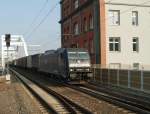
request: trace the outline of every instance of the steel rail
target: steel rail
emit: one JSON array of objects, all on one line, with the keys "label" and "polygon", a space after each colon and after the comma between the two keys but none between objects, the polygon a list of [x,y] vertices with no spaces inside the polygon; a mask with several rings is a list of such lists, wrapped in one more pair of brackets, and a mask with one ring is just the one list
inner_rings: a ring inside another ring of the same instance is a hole
[{"label": "steel rail", "polygon": [[122,87],[110,85],[107,85],[96,82],[90,81],[92,82],[88,82],[88,84],[98,87],[102,87],[106,89],[110,89],[111,87],[111,90],[123,93],[129,95],[133,96],[139,99],[142,99],[143,101],[143,99],[150,102],[150,94],[148,93],[143,92],[145,91],[136,90],[129,88]]},{"label": "steel rail", "polygon": [[17,74],[12,71],[11,72],[10,71],[11,75],[15,76],[15,78],[23,84],[31,93],[41,104],[45,107],[48,112],[56,114],[58,113],[50,106],[41,98],[42,97],[38,95],[34,90],[30,88],[28,84],[25,83],[22,79],[17,76]]},{"label": "steel rail", "polygon": [[150,106],[150,102],[147,100],[139,98],[134,97],[136,96],[129,95],[129,93],[122,92],[116,91],[110,88],[100,87],[98,87],[90,85],[86,84],[88,85],[84,85],[84,87],[89,88],[98,92],[102,92],[112,96],[114,96],[118,98],[123,99],[130,102],[131,103],[133,103],[131,104],[146,110],[149,111],[150,111],[150,107],[148,106]]},{"label": "steel rail", "polygon": [[84,108],[70,100],[54,91],[49,88],[41,83],[35,80],[30,77],[30,78],[24,75],[25,77],[26,78],[31,81],[37,85],[42,89],[48,93],[52,95],[58,99],[67,109],[68,111],[69,109],[70,114],[76,114],[80,112],[82,114],[91,114],[93,113],[88,110]]},{"label": "steel rail", "polygon": [[[17,73],[13,70],[11,70],[12,72],[16,74],[17,78],[19,78],[19,81],[20,79],[22,83],[26,85],[28,89],[32,91],[32,93],[36,94],[36,96],[38,96],[38,98],[41,98],[38,100],[42,101],[42,104],[43,102],[46,106],[48,110],[50,108],[51,111],[52,109],[52,113],[57,114],[59,113],[48,104],[44,101],[42,100],[41,96],[39,96],[37,95],[35,90],[34,92],[28,85],[28,84],[23,81],[18,75],[20,75],[17,71]],[[62,99],[58,96],[56,96],[53,92],[49,91],[48,90],[48,94],[52,95],[62,103],[64,107],[69,111],[67,112],[63,112],[66,113],[76,114],[75,110],[71,107],[69,107],[71,106],[67,104],[69,103],[67,103]],[[39,85],[40,84],[34,83],[30,78],[30,82],[31,81],[35,84],[39,86],[39,88],[44,88]]]},{"label": "steel rail", "polygon": [[117,96],[110,94],[105,94],[107,93],[100,91],[102,92],[98,91],[94,90],[95,89],[88,88],[81,86],[75,86],[69,85],[67,86],[71,88],[79,91],[89,95],[98,99],[100,99],[111,103],[122,107],[131,111],[142,114],[150,114],[150,109],[149,109],[146,107],[144,107],[131,101],[128,99],[120,98]]}]

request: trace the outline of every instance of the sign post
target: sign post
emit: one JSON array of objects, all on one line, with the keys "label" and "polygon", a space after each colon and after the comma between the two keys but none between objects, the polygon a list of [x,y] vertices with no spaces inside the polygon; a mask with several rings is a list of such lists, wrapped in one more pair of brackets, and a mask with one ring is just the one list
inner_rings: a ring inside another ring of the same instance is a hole
[{"label": "sign post", "polygon": [[7,49],[7,57],[6,70],[6,80],[9,81],[10,80],[9,67],[9,49],[10,45],[11,35],[10,34],[6,34],[5,36],[5,40]]}]

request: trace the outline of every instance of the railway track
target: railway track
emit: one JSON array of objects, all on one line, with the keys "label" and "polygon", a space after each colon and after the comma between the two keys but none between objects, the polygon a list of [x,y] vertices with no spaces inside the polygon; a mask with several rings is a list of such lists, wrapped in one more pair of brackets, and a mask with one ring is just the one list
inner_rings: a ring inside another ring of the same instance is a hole
[{"label": "railway track", "polygon": [[104,86],[99,87],[93,84],[89,84],[89,83],[82,85],[84,84],[78,84],[77,86],[73,86],[70,84],[65,84],[61,82],[56,82],[59,83],[60,83],[72,89],[74,89],[78,91],[82,92],[91,96],[97,98],[101,100],[102,99],[113,104],[117,105],[121,107],[123,107],[127,109],[136,113],[145,114],[150,114],[150,100],[149,102],[150,98],[148,96],[144,96],[146,97],[137,94],[131,93],[128,92],[130,91],[118,91],[108,87]]},{"label": "railway track", "polygon": [[128,94],[130,93],[120,93],[116,91],[114,91],[110,88],[97,87],[92,85],[88,85],[90,84],[86,85],[81,85],[75,86],[69,85],[67,86],[71,88],[87,94],[96,98],[101,99],[102,99],[116,105],[123,107],[136,113],[145,114],[150,114],[150,102],[143,99],[142,98],[138,99],[140,97],[136,98],[134,98],[136,97]]},{"label": "railway track", "polygon": [[[150,108],[149,110],[150,102],[147,100],[148,101],[144,100],[148,98],[148,95],[145,99],[144,95],[141,99],[140,96],[136,95],[137,96],[131,96],[127,91],[126,94],[122,92],[120,93],[117,91],[115,91],[111,88],[105,88],[105,86],[99,87],[89,84],[91,85],[81,85],[75,86],[67,84],[63,84],[60,82],[59,82],[60,84],[77,91],[79,91],[88,95],[92,97],[96,98],[100,100],[106,101],[117,106],[130,110],[129,112],[132,112],[144,114],[150,114]],[[85,113],[84,111],[80,111],[81,113]],[[86,112],[86,114],[87,114],[92,112]],[[136,98],[134,97],[139,96]],[[35,72],[34,76],[36,74]]]},{"label": "railway track", "polygon": [[[105,100],[100,100],[96,99],[91,96],[87,95],[89,94],[84,94],[84,96],[83,97],[83,93],[75,90],[76,89],[72,89],[67,85],[59,81],[53,80],[53,79],[48,76],[50,75],[45,75],[42,73],[33,72],[29,70],[15,69],[16,70],[23,75],[25,74],[26,77],[33,77],[34,80],[38,80],[39,82],[43,83],[48,86],[54,91],[69,99],[70,99],[78,104],[80,104],[80,106],[85,107],[87,107],[85,108],[89,110],[92,112],[86,112],[86,114],[93,112],[96,113],[107,113],[109,112],[111,114],[124,114],[133,113],[130,111],[128,111],[120,107],[112,105],[108,102],[103,101]],[[54,84],[54,85],[52,84],[53,82]],[[82,98],[85,97],[85,99]],[[45,76],[44,78],[42,77]],[[71,96],[73,95],[74,97]]]},{"label": "railway track", "polygon": [[150,102],[150,94],[143,91],[139,91],[139,90],[132,89],[121,87],[119,87],[111,85],[106,85],[95,82],[89,82],[90,85],[97,87],[100,89],[102,86],[103,88],[101,89],[109,89],[110,91],[110,89],[116,92],[120,92],[120,93],[128,95],[136,98]]},{"label": "railway track", "polygon": [[[104,90],[107,89],[108,90],[112,90],[113,92],[117,92],[124,95],[131,96],[132,98],[136,98],[138,100],[143,102],[144,100],[145,104],[150,105],[150,94],[142,91],[131,89],[120,87],[113,86],[109,85],[111,86],[106,85],[98,84],[91,82],[89,83],[91,86],[98,87],[96,88],[102,90],[100,89]],[[104,88],[101,88],[102,87]]]},{"label": "railway track", "polygon": [[17,72],[15,70],[11,69],[11,73],[12,71],[18,79],[21,80],[21,81],[42,103],[50,113],[59,114],[63,114],[61,113],[66,114],[92,114],[92,112],[91,112],[77,104],[68,99],[52,90],[49,88],[36,81],[31,79],[30,77],[30,79],[26,77],[26,78]]}]

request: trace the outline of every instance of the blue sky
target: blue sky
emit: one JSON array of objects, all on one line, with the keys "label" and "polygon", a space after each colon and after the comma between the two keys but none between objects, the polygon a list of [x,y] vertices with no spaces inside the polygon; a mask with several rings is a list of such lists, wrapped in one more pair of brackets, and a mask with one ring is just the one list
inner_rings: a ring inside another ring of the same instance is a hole
[{"label": "blue sky", "polygon": [[[38,13],[39,15],[40,10],[46,2],[46,0],[0,0],[0,35],[2,35],[8,33],[19,35],[24,35],[25,40],[26,40],[28,45],[34,44],[39,45],[41,45],[41,49],[42,51],[50,49],[55,49],[59,47],[60,47],[60,25],[58,22],[60,19],[60,8],[59,1],[61,0],[48,0],[47,4],[43,10],[42,11],[39,17],[31,27],[30,25]],[[30,34],[31,31],[39,24],[41,20],[47,13],[50,9],[55,6],[56,4],[56,8],[53,11],[48,17],[42,25],[31,35]]]}]

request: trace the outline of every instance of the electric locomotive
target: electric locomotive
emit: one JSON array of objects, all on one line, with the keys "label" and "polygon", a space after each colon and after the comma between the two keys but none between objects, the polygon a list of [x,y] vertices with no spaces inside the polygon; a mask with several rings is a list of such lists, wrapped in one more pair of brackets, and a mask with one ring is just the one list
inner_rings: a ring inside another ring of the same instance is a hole
[{"label": "electric locomotive", "polygon": [[81,80],[85,80],[89,79],[92,75],[91,67],[90,58],[88,51],[84,49],[78,48],[61,48],[54,51],[55,50],[49,51],[41,55],[40,60],[39,71],[46,72],[44,73],[49,73],[59,78],[61,78],[68,81]]}]

